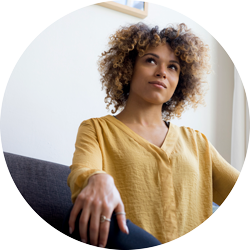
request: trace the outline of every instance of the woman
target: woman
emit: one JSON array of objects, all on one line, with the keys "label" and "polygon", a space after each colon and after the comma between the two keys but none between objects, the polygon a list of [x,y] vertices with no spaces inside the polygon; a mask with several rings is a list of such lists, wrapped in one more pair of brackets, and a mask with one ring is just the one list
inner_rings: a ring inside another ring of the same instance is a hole
[{"label": "woman", "polygon": [[[179,127],[167,121],[175,116],[180,117],[183,111],[190,106],[194,108],[203,103],[205,90],[203,86],[204,74],[210,72],[208,47],[183,24],[168,27],[159,32],[158,27],[150,29],[147,25],[140,23],[119,29],[110,39],[110,49],[102,54],[99,63],[102,84],[106,91],[107,109],[112,103],[114,107],[113,114],[122,109],[118,115],[91,119],[82,122],[78,131],[74,156],[68,181],[72,194],[73,207],[70,213],[68,225],[70,234],[78,233],[75,237],[96,246],[125,249],[148,247],[171,241],[187,233],[205,221],[212,213],[212,200],[220,205],[225,199],[235,184],[239,173],[222,158],[202,133],[186,127]],[[112,245],[112,242],[117,242],[122,245]]]}]

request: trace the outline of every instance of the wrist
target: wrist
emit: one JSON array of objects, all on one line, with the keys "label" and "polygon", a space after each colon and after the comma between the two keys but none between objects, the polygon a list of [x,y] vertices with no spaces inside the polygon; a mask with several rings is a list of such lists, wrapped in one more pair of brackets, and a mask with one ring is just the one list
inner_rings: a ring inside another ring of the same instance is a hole
[{"label": "wrist", "polygon": [[111,183],[110,182],[114,183],[114,181],[113,177],[108,174],[104,173],[97,173],[95,174],[90,177],[89,176],[88,183],[92,184],[91,183],[97,182],[95,181],[102,182],[107,182]]}]

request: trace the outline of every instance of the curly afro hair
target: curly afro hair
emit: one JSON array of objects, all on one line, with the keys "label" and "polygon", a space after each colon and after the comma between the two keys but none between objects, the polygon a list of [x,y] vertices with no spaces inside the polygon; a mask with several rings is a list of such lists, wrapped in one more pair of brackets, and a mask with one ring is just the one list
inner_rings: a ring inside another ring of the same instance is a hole
[{"label": "curly afro hair", "polygon": [[151,46],[155,47],[161,44],[168,43],[180,61],[181,70],[177,87],[173,95],[170,100],[162,105],[162,116],[164,120],[169,120],[175,116],[179,118],[185,109],[191,106],[195,110],[199,104],[205,104],[204,97],[206,90],[207,90],[203,84],[207,82],[204,80],[205,74],[210,72],[209,55],[209,50],[208,46],[204,44],[202,40],[191,32],[184,23],[176,25],[170,25],[160,31],[158,26],[151,28],[147,25],[143,23],[138,23],[126,27],[122,27],[114,34],[110,36],[109,46],[109,50],[102,53],[98,61],[99,69],[101,76],[102,89],[106,90],[105,104],[107,102],[107,110],[111,104],[115,108],[110,111],[114,114],[119,110],[124,108],[129,95],[130,86],[130,82],[132,78],[133,70],[137,56],[143,56],[146,50]]}]

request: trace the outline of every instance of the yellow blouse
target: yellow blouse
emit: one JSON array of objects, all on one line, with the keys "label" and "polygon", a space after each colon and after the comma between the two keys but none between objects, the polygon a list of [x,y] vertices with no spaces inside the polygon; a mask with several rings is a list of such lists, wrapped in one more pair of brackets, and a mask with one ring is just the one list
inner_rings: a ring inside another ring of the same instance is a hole
[{"label": "yellow blouse", "polygon": [[166,137],[161,147],[156,146],[137,134],[120,121],[110,115],[104,117],[90,119],[82,122],[79,128],[75,146],[75,151],[68,181],[72,194],[72,202],[74,202],[77,196],[86,185],[89,177],[94,174],[106,172],[114,178],[115,184],[121,196],[127,214],[127,218],[137,225],[150,233],[163,243],[176,239],[194,229],[207,219],[212,213],[212,201],[220,205],[231,191],[239,175],[238,171],[225,161],[202,133],[187,127],[179,127],[171,123]]}]

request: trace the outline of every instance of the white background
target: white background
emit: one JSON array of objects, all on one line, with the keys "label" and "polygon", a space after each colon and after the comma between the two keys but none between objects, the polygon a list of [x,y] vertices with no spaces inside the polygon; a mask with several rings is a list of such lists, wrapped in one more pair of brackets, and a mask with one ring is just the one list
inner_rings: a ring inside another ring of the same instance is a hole
[{"label": "white background", "polygon": [[[1,32],[2,36],[0,50],[1,76],[1,99],[12,71],[18,60],[29,44],[44,30],[50,25],[62,17],[87,5],[95,3],[97,1],[75,1],[71,4],[67,1],[10,1],[1,4],[0,13]],[[250,216],[249,192],[250,188],[248,179],[249,175],[249,155],[248,155],[239,179],[229,197],[212,217],[196,229],[184,236],[159,248],[178,249],[182,248],[189,249],[209,249],[213,247],[227,249],[249,249],[249,230]],[[228,1],[211,1],[207,3],[203,1],[185,0],[166,2],[160,1],[153,1],[175,10],[187,16],[207,30],[225,48],[238,70],[249,97],[249,89],[247,85],[249,80],[248,71],[248,64],[249,52],[248,48],[249,34],[246,33],[249,20],[246,1],[237,1],[237,5]],[[69,239],[49,226],[36,215],[19,194],[10,177],[2,155],[1,156],[1,213],[1,243],[4,249],[12,249],[16,247],[24,247],[28,249],[60,248],[64,249],[84,247],[79,243]]]},{"label": "white background", "polygon": [[17,62],[9,79],[4,96],[1,114],[1,135],[3,151],[66,165],[71,165],[77,130],[82,121],[90,118],[104,116],[111,113],[106,110],[104,101],[105,91],[101,91],[100,75],[97,69],[97,61],[100,54],[107,49],[108,36],[116,31],[120,26],[142,21],[151,26],[158,25],[160,30],[170,23],[184,23],[210,47],[212,73],[208,75],[209,90],[205,98],[207,106],[198,106],[196,111],[189,109],[181,115],[181,119],[170,120],[176,125],[190,127],[203,133],[225,159],[230,163],[231,149],[232,114],[234,82],[234,64],[226,52],[211,34],[190,18],[163,6],[149,3],[148,17],[142,19],[116,11],[96,5],[92,5],[73,12],[57,20],[35,37],[25,50]]}]

